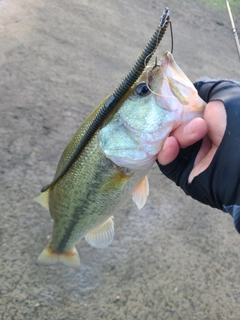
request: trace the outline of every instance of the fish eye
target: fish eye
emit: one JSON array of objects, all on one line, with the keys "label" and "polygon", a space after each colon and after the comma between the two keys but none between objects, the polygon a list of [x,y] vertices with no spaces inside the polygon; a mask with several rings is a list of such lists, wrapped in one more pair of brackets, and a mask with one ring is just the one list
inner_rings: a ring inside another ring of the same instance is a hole
[{"label": "fish eye", "polygon": [[142,97],[148,95],[150,92],[149,88],[146,82],[142,82],[138,84],[135,90],[135,94]]}]

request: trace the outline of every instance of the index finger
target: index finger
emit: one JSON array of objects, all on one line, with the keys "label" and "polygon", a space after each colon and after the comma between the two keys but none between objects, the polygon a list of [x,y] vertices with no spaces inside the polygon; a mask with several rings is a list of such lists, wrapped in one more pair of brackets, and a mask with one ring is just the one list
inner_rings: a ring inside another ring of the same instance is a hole
[{"label": "index finger", "polygon": [[195,118],[187,123],[181,125],[177,128],[171,133],[171,136],[174,136],[177,140],[179,144],[180,148],[185,148],[191,145],[200,140],[207,134],[208,128],[206,123],[204,119],[200,118]]}]

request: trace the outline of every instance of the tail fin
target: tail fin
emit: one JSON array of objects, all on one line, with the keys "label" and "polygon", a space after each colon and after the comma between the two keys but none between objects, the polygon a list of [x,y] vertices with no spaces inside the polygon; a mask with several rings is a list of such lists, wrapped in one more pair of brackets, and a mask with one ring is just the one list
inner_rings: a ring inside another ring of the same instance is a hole
[{"label": "tail fin", "polygon": [[49,245],[42,251],[37,260],[37,264],[44,265],[52,265],[60,262],[66,266],[67,266],[76,270],[79,270],[81,265],[79,255],[75,247],[72,248],[70,252],[64,253],[57,253],[52,250]]}]

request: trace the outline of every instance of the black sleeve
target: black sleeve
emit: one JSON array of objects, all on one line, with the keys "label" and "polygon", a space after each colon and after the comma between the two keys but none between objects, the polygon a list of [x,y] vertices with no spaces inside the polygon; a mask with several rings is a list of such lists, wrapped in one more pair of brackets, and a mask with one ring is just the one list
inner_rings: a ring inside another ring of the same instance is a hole
[{"label": "black sleeve", "polygon": [[214,80],[207,79],[199,81],[194,84],[197,89],[200,96],[203,100],[207,102],[215,100],[221,100],[225,106],[227,117],[227,127],[222,141],[211,163],[208,168],[197,176],[188,185],[188,177],[193,167],[194,161],[201,145],[201,141],[185,149],[181,149],[177,158],[171,164],[164,166],[158,164],[161,171],[183,189],[186,194],[203,203],[230,213],[233,216],[236,229],[240,232],[240,83],[230,80]]}]

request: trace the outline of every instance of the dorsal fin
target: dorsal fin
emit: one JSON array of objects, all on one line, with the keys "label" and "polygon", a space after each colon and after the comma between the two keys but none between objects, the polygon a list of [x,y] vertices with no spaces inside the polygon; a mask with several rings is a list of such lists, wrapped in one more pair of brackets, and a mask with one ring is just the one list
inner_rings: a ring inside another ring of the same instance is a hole
[{"label": "dorsal fin", "polygon": [[33,199],[44,207],[44,208],[49,209],[49,193],[50,189],[48,189],[48,190],[40,194],[38,197],[37,197]]}]

